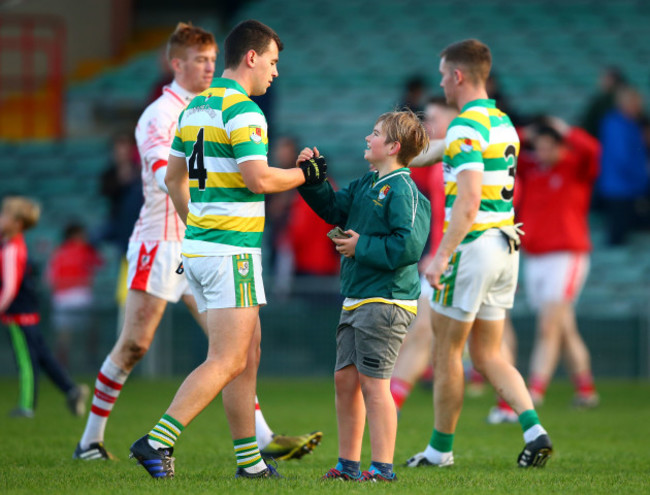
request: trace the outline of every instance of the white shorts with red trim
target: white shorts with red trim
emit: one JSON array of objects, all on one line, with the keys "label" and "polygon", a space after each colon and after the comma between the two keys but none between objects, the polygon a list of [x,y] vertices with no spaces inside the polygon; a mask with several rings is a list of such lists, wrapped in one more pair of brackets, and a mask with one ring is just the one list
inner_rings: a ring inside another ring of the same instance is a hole
[{"label": "white shorts with red trim", "polygon": [[131,241],[128,246],[127,255],[128,269],[127,288],[135,290],[139,290],[173,303],[178,302],[183,295],[193,295],[184,274],[178,274],[177,270],[181,261],[181,242],[169,241],[153,241],[147,242]]},{"label": "white shorts with red trim", "polygon": [[526,255],[524,265],[525,285],[527,298],[531,308],[538,310],[546,304],[556,302],[576,302],[584,285],[589,271],[590,259],[588,253],[562,252],[555,252],[541,255]]}]

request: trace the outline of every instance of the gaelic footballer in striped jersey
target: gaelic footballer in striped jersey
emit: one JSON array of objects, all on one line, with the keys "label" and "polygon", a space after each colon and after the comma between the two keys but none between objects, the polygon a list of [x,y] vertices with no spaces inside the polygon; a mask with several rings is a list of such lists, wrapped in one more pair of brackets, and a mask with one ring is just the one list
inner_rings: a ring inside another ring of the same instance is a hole
[{"label": "gaelic footballer in striped jersey", "polygon": [[[306,175],[302,168],[288,170],[270,167],[267,161],[268,143],[266,118],[249,96],[263,95],[278,74],[277,64],[283,44],[272,29],[255,20],[240,22],[228,35],[225,42],[225,69],[221,77],[214,80],[212,85],[193,99],[179,117],[168,161],[165,182],[176,211],[187,227],[181,247],[183,266],[199,312],[206,315],[208,342],[207,359],[186,378],[166,412],[150,432],[132,445],[131,452],[153,477],[174,477],[173,450],[177,438],[189,424],[223,389],[223,401],[229,421],[237,465],[236,478],[267,478],[280,476],[272,466],[267,466],[260,451],[255,432],[255,390],[261,334],[259,307],[266,302],[262,278],[261,245],[264,222],[264,194],[288,190],[305,183]],[[312,448],[320,437],[316,432],[306,440]]]},{"label": "gaelic footballer in striped jersey", "polygon": [[457,107],[460,112],[447,129],[443,159],[446,203],[445,232],[434,257],[424,275],[435,290],[431,304],[434,334],[435,414],[433,434],[424,451],[416,454],[407,461],[408,467],[431,466],[445,467],[454,464],[453,450],[454,434],[460,415],[464,393],[462,355],[465,344],[469,337],[472,362],[516,412],[523,431],[525,446],[517,460],[520,467],[543,467],[553,451],[550,439],[541,424],[521,375],[500,351],[506,312],[513,304],[519,265],[519,231],[514,222],[513,196],[519,140],[509,117],[496,108],[494,101],[488,98],[486,87],[492,61],[490,49],[478,40],[465,40],[448,46],[442,51],[439,67],[441,83],[447,102]]}]

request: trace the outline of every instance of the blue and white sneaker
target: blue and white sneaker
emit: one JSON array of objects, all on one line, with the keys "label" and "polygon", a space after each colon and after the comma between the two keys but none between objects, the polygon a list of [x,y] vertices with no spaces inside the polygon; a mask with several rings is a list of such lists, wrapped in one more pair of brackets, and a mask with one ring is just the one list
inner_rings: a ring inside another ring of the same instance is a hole
[{"label": "blue and white sneaker", "polygon": [[155,449],[148,444],[148,435],[145,435],[134,443],[130,448],[130,458],[135,458],[147,471],[153,478],[174,478],[174,464],[175,458],[172,456],[173,448],[161,449]]}]

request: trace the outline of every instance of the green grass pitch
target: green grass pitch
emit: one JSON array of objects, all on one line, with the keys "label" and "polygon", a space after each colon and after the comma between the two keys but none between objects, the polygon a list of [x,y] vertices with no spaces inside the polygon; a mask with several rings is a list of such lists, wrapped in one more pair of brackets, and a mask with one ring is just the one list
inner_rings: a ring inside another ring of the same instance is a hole
[{"label": "green grass pitch", "polygon": [[[318,480],[336,462],[337,438],[332,379],[261,379],[258,388],[261,403],[268,422],[277,433],[300,434],[320,428],[324,433],[323,441],[313,454],[298,461],[280,462],[279,469],[285,480],[234,480],[235,463],[232,445],[219,398],[186,429],[176,446],[176,478],[169,481],[153,480],[127,456],[130,444],[148,431],[164,412],[181,379],[149,380],[133,377],[124,389],[109,422],[106,434],[106,446],[119,458],[119,462],[94,462],[72,461],[71,455],[84,427],[84,419],[72,417],[65,408],[63,396],[43,379],[36,419],[15,419],[7,417],[16,395],[16,380],[4,377],[0,382],[2,438],[0,445],[0,493],[112,495],[150,493],[186,494],[303,493],[402,493],[533,494],[650,493],[650,383],[630,381],[598,381],[602,404],[597,410],[577,411],[570,409],[571,386],[561,381],[551,385],[546,402],[538,411],[555,444],[555,454],[544,469],[524,470],[516,467],[516,458],[523,445],[520,425],[487,425],[484,420],[493,400],[490,392],[479,398],[466,398],[454,446],[456,465],[448,469],[431,468],[409,469],[400,466],[408,457],[424,448],[429,439],[432,425],[431,393],[423,388],[416,388],[404,407],[399,424],[395,461],[398,482],[391,484],[357,484]],[[361,467],[367,468],[370,461],[369,445],[366,437]]]}]

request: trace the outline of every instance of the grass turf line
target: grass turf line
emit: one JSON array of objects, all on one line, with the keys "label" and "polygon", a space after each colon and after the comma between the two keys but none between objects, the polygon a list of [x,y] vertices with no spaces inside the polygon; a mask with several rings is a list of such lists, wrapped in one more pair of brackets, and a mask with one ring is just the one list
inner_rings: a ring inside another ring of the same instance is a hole
[{"label": "grass turf line", "polygon": [[[279,470],[287,479],[255,481],[233,479],[236,466],[229,433],[219,398],[187,428],[176,445],[176,479],[166,482],[153,480],[127,456],[130,444],[148,431],[164,411],[180,383],[181,378],[151,381],[135,378],[130,380],[120,396],[107,427],[106,446],[119,458],[118,462],[81,462],[72,460],[71,455],[82,432],[85,419],[74,418],[66,410],[63,396],[43,379],[35,419],[7,418],[17,393],[16,379],[3,378],[0,382],[2,428],[3,434],[0,452],[0,493],[111,495],[157,493],[330,493],[335,492],[358,493],[371,490],[375,493],[534,493],[584,494],[589,493],[647,493],[650,482],[650,452],[648,448],[650,407],[650,383],[630,381],[598,381],[602,404],[597,410],[575,411],[569,407],[572,391],[570,384],[560,381],[551,385],[545,404],[537,410],[555,445],[555,454],[544,470],[523,470],[516,467],[516,458],[523,445],[520,425],[488,425],[484,419],[493,402],[491,391],[479,398],[466,398],[454,445],[456,465],[450,469],[408,469],[400,466],[406,459],[426,446],[432,427],[431,392],[417,386],[403,409],[399,424],[395,458],[398,485],[353,485],[349,483],[322,482],[318,479],[337,461],[337,439],[333,382],[329,380],[260,379],[258,391],[265,417],[275,432],[293,435],[320,429],[325,433],[323,441],[313,454],[299,461],[279,462]],[[361,466],[366,469],[370,462],[370,448],[366,433]]]}]

